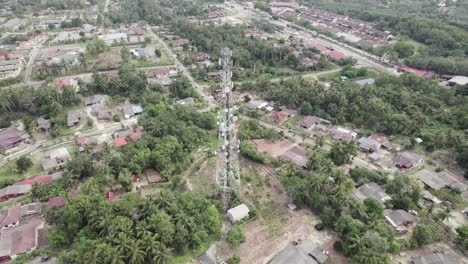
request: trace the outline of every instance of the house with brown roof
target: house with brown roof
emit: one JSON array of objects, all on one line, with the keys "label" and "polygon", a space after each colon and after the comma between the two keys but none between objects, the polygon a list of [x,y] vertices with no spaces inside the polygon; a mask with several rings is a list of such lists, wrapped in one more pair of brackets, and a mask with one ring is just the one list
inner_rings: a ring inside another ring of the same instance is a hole
[{"label": "house with brown roof", "polygon": [[0,212],[0,230],[8,229],[9,228],[19,225],[21,209],[19,205],[16,205],[16,206],[8,208],[2,209]]},{"label": "house with brown roof", "polygon": [[44,229],[44,222],[41,220],[37,220],[21,225],[8,229],[0,231],[0,262],[6,261],[14,259],[21,253],[31,252],[33,250],[37,248],[37,239],[39,232],[39,230]]},{"label": "house with brown roof", "polygon": [[15,128],[7,128],[0,131],[0,153],[4,154],[10,151],[16,147],[20,146],[26,143],[29,138],[28,134]]},{"label": "house with brown roof", "polygon": [[37,120],[37,123],[38,129],[44,132],[48,132],[48,131],[51,127],[51,122],[43,117],[39,117]]},{"label": "house with brown roof", "polygon": [[67,115],[67,126],[70,127],[76,126],[80,121],[82,117],[81,114],[81,110],[79,109],[77,110],[69,111]]},{"label": "house with brown roof", "polygon": [[305,129],[310,129],[314,127],[315,125],[320,124],[321,121],[319,117],[313,116],[306,116],[296,122],[296,125]]},{"label": "house with brown roof", "polygon": [[345,142],[350,142],[356,138],[357,137],[357,133],[348,129],[336,126],[330,130],[330,136],[335,140],[337,140]]},{"label": "house with brown roof", "polygon": [[278,112],[275,112],[271,115],[270,120],[272,122],[277,123],[281,123],[288,119],[289,115],[286,113],[282,111]]},{"label": "house with brown roof", "polygon": [[92,110],[92,114],[100,121],[108,121],[112,119],[113,113],[112,109],[105,105],[102,105],[101,104],[93,106]]},{"label": "house with brown roof", "polygon": [[422,159],[416,154],[408,152],[406,152],[395,156],[392,160],[392,164],[402,171],[419,165],[422,163]]},{"label": "house with brown roof", "polygon": [[409,229],[417,220],[417,218],[413,215],[405,211],[400,209],[396,210],[390,209],[385,209],[384,212],[385,221],[390,225],[392,226],[395,231],[399,234],[407,233]]}]

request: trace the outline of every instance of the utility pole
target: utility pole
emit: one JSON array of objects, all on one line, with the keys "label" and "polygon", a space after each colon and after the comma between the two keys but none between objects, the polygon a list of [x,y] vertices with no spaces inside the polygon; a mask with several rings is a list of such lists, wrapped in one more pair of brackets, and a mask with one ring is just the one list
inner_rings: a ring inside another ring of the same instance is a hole
[{"label": "utility pole", "polygon": [[219,139],[218,159],[216,175],[216,192],[223,197],[225,207],[229,206],[231,202],[231,198],[234,194],[237,198],[240,194],[240,175],[238,159],[239,145],[235,126],[235,122],[238,118],[233,115],[232,92],[233,84],[231,80],[232,76],[232,51],[226,47],[221,50],[220,66],[222,66],[221,74],[222,80],[222,104],[220,112],[218,113]]}]

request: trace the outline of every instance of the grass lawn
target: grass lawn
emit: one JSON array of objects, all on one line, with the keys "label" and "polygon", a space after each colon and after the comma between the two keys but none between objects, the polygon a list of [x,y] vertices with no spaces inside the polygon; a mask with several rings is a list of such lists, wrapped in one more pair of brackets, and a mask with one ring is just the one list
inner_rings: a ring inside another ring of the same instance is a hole
[{"label": "grass lawn", "polygon": [[193,260],[195,260],[209,248],[212,243],[220,239],[219,235],[218,235],[213,234],[208,236],[207,240],[200,245],[197,249],[186,249],[180,254],[174,253],[174,258],[168,262],[171,264],[183,264],[193,262]]},{"label": "grass lawn", "polygon": [[25,172],[26,173],[21,173],[17,171],[16,164],[16,160],[9,161],[8,163],[0,167],[0,182],[8,182],[13,181],[13,183],[29,178],[42,174],[42,169],[40,164],[40,160],[42,156],[42,153],[36,153],[33,155],[26,155],[30,157],[34,165]]}]

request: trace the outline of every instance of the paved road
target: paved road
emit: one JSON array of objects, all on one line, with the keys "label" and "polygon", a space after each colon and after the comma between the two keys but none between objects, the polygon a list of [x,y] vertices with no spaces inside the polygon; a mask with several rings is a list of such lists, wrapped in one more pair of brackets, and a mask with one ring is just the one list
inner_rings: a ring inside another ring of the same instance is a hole
[{"label": "paved road", "polygon": [[167,45],[163,40],[162,41],[156,33],[155,35],[151,29],[152,28],[148,28],[148,32],[153,36],[164,49],[167,54],[175,63],[177,67],[185,77],[189,80],[192,85],[198,92],[208,104],[208,108],[203,110],[208,111],[210,107],[211,108],[215,107],[217,106],[215,102],[213,97],[211,95],[207,95],[204,90],[205,86],[203,86],[199,84],[195,81],[186,67],[178,60],[177,56]]}]

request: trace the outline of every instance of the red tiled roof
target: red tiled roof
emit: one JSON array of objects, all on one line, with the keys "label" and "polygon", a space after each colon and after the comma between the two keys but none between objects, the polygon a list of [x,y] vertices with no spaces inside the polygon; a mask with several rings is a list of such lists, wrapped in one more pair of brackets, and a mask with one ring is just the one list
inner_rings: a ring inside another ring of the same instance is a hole
[{"label": "red tiled roof", "polygon": [[420,77],[426,78],[429,77],[430,73],[429,71],[425,70],[421,70],[413,68],[406,66],[400,66],[398,69],[403,72],[407,73],[411,73],[416,75]]},{"label": "red tiled roof", "polygon": [[271,119],[275,121],[276,122],[282,122],[288,118],[288,114],[283,112],[276,112],[272,114]]},{"label": "red tiled roof", "polygon": [[47,202],[48,207],[63,207],[65,204],[65,197],[63,196],[59,196],[55,197],[49,198],[48,203]]},{"label": "red tiled roof", "polygon": [[139,28],[133,27],[131,27],[127,28],[131,31],[132,31],[136,34],[141,35],[143,35],[147,32],[144,30]]},{"label": "red tiled roof", "polygon": [[71,84],[71,80],[67,78],[65,79],[61,79],[57,80],[57,85],[60,89],[61,88],[65,86],[70,86]]},{"label": "red tiled roof", "polygon": [[337,51],[330,51],[326,54],[330,57],[336,60],[346,59],[350,57],[349,56],[341,52]]},{"label": "red tiled roof", "polygon": [[314,43],[308,43],[307,45],[310,47],[314,48],[318,50],[322,53],[324,53],[329,51],[329,49],[322,45]]},{"label": "red tiled roof", "polygon": [[80,137],[78,138],[77,138],[76,142],[78,145],[82,145],[87,143],[88,139],[89,138],[84,137]]},{"label": "red tiled roof", "polygon": [[2,227],[10,225],[15,223],[19,221],[20,217],[20,206],[18,205],[13,207],[4,209],[0,211],[0,226]]},{"label": "red tiled roof", "polygon": [[127,145],[127,141],[125,137],[115,137],[113,141],[115,145],[115,146],[120,147],[126,145]]},{"label": "red tiled roof", "polygon": [[43,224],[43,220],[36,220],[26,224],[18,226],[17,227],[1,231],[0,238],[1,236],[1,240],[11,240],[10,256],[16,255],[23,252],[29,251],[32,249],[36,248],[36,232],[37,228]]}]

